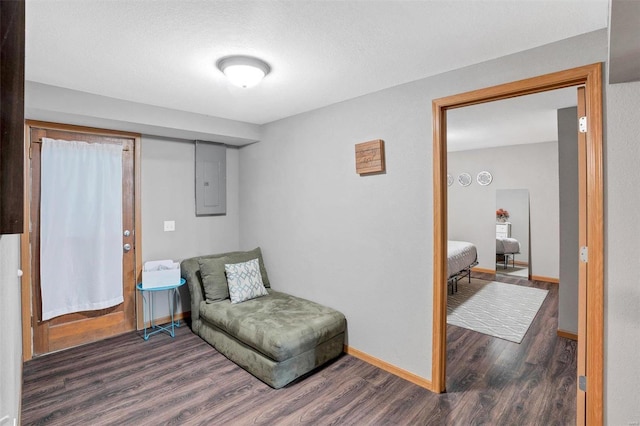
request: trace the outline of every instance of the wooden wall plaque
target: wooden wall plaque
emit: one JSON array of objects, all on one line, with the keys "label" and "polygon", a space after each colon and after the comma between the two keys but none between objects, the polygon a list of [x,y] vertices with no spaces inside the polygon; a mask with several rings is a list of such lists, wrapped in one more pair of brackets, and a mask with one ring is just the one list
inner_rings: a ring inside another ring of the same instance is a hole
[{"label": "wooden wall plaque", "polygon": [[385,172],[385,164],[384,141],[379,139],[357,144],[355,146],[356,172],[361,175],[380,173]]}]

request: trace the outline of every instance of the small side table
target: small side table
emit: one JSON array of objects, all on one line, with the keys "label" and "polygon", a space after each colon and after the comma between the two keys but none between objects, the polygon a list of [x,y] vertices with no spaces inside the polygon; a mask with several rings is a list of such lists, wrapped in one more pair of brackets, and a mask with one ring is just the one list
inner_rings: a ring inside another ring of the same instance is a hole
[{"label": "small side table", "polygon": [[[175,301],[177,297],[179,287],[185,284],[186,280],[182,277],[178,284],[153,288],[143,288],[142,283],[138,283],[136,287],[142,296],[143,300],[147,300],[147,304],[149,308],[150,322],[149,333],[147,330],[147,323],[144,319],[144,310],[143,308],[144,335],[144,340],[148,340],[151,335],[164,331],[168,333],[173,338],[175,335],[174,328],[180,326],[180,321],[174,321]],[[153,292],[157,292],[160,291],[168,291],[169,305],[171,320],[170,324],[164,325],[158,325],[154,323],[153,306]],[[145,297],[145,292],[150,292],[148,300]]]}]

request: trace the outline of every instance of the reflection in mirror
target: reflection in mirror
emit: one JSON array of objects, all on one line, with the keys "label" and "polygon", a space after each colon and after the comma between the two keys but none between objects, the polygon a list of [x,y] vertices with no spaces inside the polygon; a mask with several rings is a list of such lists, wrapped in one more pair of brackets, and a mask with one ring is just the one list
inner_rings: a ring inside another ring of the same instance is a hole
[{"label": "reflection in mirror", "polygon": [[529,232],[530,228],[529,213],[529,191],[525,189],[501,189],[496,191],[496,273],[520,277],[527,279],[531,276],[530,267],[530,237]]}]

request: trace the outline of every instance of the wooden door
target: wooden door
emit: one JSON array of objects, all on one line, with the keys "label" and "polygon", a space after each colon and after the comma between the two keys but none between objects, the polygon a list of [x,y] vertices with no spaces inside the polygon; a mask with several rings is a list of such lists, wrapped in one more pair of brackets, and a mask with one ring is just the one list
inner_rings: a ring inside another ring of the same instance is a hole
[{"label": "wooden door", "polygon": [[[105,132],[100,134],[94,130],[61,125],[57,126],[29,126],[29,137],[31,157],[31,204],[30,213],[31,227],[30,242],[32,289],[32,310],[33,350],[35,356],[103,339],[135,329],[135,285],[134,202],[134,153],[136,136]],[[119,305],[105,309],[67,314],[43,321],[40,285],[40,184],[41,146],[40,142],[43,137],[64,140],[82,141],[93,143],[117,144],[123,147],[123,175],[122,179],[123,191],[123,244],[129,244],[132,248],[128,251],[123,250],[123,274],[122,281],[124,302]],[[124,230],[129,230],[129,236],[124,235]]]},{"label": "wooden door", "polygon": [[[578,130],[578,145],[579,207],[579,248],[587,247],[587,142],[586,133]],[[579,259],[579,277],[578,296],[579,300],[578,319],[578,340],[577,373],[578,378],[582,377],[586,377],[586,351],[587,343],[586,322],[587,272],[587,263]],[[582,425],[586,424],[586,392],[580,389],[580,384],[578,380],[577,399],[577,406],[576,425]],[[586,117],[586,96],[584,87],[577,87],[577,93],[578,97],[577,106],[578,117]]]}]

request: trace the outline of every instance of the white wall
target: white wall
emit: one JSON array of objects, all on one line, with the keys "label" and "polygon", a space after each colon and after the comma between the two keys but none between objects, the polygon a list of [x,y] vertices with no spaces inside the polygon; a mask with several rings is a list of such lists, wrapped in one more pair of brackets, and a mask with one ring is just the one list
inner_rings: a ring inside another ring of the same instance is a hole
[{"label": "white wall", "polygon": [[[22,377],[22,362],[21,297],[20,280],[17,274],[20,264],[19,248],[20,240],[20,235],[0,235],[0,420],[6,416],[10,419],[18,419],[21,399]],[[5,424],[14,424],[10,422]]]},{"label": "white wall", "polygon": [[640,247],[637,240],[640,235],[640,222],[637,218],[637,213],[640,208],[640,168],[638,164],[640,157],[640,110],[639,106],[640,92],[640,82],[607,85],[606,105],[607,117],[606,127],[605,174],[605,341],[605,401],[606,423],[610,425],[623,425],[640,423],[640,296],[638,272],[640,265]]},{"label": "white wall", "polygon": [[[240,211],[240,243],[245,246],[260,244],[263,248],[274,287],[330,305],[343,311],[348,321],[348,345],[427,379],[431,378],[433,242],[431,99],[605,60],[607,50],[607,31],[600,31],[374,93],[266,125],[261,142],[241,149]],[[354,144],[377,138],[386,140],[387,174],[359,178],[354,169]],[[557,271],[541,269],[540,274],[552,274]]]},{"label": "white wall", "polygon": [[[559,275],[559,212],[558,201],[559,195],[557,142],[540,143],[454,152],[448,153],[448,172],[455,177],[466,171],[474,177],[473,183],[467,187],[462,187],[456,181],[448,190],[449,238],[470,241],[478,246],[479,267],[495,270],[495,227],[496,191],[502,189],[528,189],[530,202],[530,232],[531,260],[530,266],[532,275],[557,279]],[[474,180],[477,173],[484,170],[492,172],[493,182],[487,186],[478,185]],[[527,262],[526,251],[515,258]],[[511,217],[512,222],[518,217]]]},{"label": "white wall", "polygon": [[[142,136],[142,187],[141,191],[142,215],[142,261],[166,259],[179,260],[194,256],[235,250],[239,250],[239,206],[238,193],[239,177],[238,148],[227,147],[227,215],[195,217],[195,152],[194,141]],[[166,293],[155,294],[154,316],[158,318],[169,315]],[[190,311],[190,300],[187,286],[180,288],[181,302],[176,312]],[[175,220],[176,231],[164,232],[164,220]]]}]

